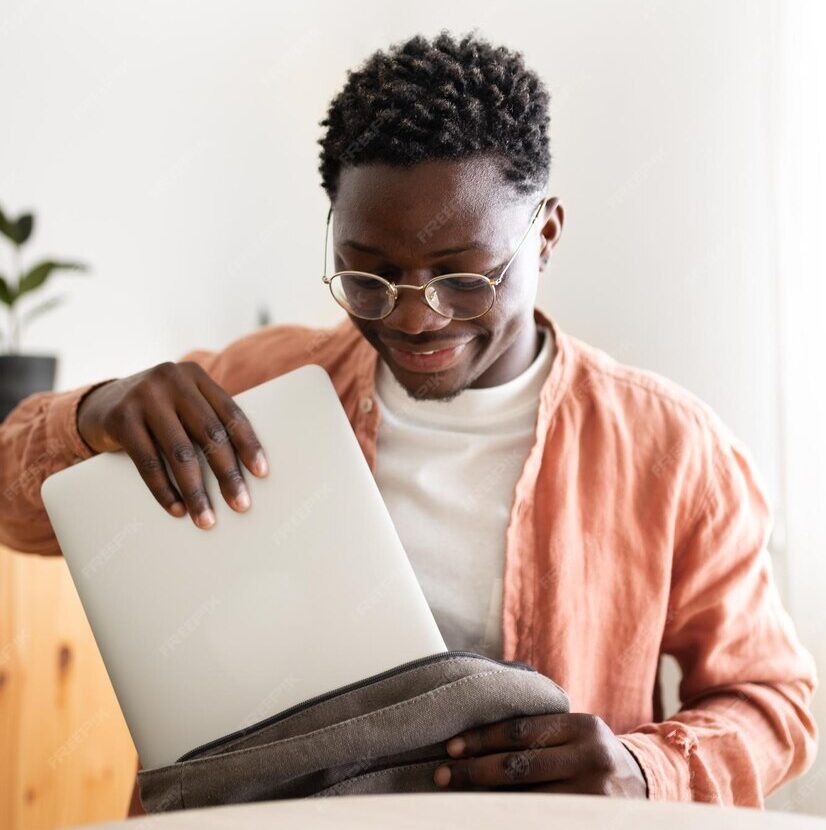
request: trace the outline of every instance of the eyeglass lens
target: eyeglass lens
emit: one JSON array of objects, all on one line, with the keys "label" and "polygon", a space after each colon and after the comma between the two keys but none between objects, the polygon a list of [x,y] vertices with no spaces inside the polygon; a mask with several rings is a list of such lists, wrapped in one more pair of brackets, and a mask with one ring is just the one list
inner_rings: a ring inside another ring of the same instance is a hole
[{"label": "eyeglass lens", "polygon": [[[482,315],[491,307],[496,291],[484,277],[470,274],[456,274],[435,280],[425,290],[426,300],[431,308],[444,316],[456,319],[470,319]],[[367,319],[379,319],[391,313],[396,301],[393,289],[381,279],[366,274],[341,272],[332,279],[330,286],[334,298],[348,311],[357,316]],[[405,286],[399,286],[397,290],[400,294]]]}]

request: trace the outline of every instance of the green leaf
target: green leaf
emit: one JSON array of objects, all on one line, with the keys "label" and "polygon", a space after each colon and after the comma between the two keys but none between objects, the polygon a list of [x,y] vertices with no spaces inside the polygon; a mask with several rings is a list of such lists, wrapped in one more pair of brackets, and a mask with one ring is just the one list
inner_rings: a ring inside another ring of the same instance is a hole
[{"label": "green leaf", "polygon": [[21,318],[21,324],[26,326],[39,316],[55,307],[64,301],[65,297],[61,294],[50,298],[27,310]]},{"label": "green leaf", "polygon": [[16,220],[12,220],[3,213],[2,209],[0,209],[0,232],[15,244],[19,246],[27,241],[33,231],[34,218],[32,214],[23,214]]},{"label": "green leaf", "polygon": [[24,244],[29,238],[33,230],[34,222],[34,218],[32,214],[24,214],[19,217],[15,224],[15,233],[14,240],[18,246]]},{"label": "green leaf", "polygon": [[0,208],[0,232],[11,240],[13,233],[13,224],[6,216],[1,207]]},{"label": "green leaf", "polygon": [[14,300],[14,296],[12,290],[4,278],[0,275],[0,303],[11,306]]},{"label": "green leaf", "polygon": [[20,279],[15,299],[38,288],[43,285],[53,272],[57,270],[65,270],[82,271],[86,270],[86,266],[82,264],[77,263],[50,261],[45,261],[33,267]]}]

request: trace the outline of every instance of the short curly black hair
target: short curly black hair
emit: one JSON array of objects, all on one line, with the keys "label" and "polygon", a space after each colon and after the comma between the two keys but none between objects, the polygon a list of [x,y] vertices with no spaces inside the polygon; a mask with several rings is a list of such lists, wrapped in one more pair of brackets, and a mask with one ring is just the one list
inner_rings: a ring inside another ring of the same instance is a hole
[{"label": "short curly black hair", "polygon": [[445,30],[431,40],[419,35],[372,54],[359,69],[349,71],[343,89],[334,97],[320,126],[327,128],[321,140],[320,169],[323,187],[333,201],[342,167],[377,162],[406,166],[429,160],[464,159],[488,153],[500,160],[503,176],[521,194],[533,193],[545,187],[550,169],[549,132],[549,95],[542,80],[524,64],[522,54],[469,34],[458,40]]}]

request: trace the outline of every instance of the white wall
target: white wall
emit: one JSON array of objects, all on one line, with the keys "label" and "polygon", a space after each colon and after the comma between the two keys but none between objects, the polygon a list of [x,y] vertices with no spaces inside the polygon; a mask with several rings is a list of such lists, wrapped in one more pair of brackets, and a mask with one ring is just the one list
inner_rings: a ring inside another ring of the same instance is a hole
[{"label": "white wall", "polygon": [[[775,177],[779,205],[777,263],[780,379],[781,501],[778,508],[785,521],[782,543],[786,552],[788,600],[802,638],[813,652],[822,678],[826,673],[826,616],[823,599],[826,582],[826,397],[824,366],[826,362],[826,236],[826,159],[826,55],[823,50],[823,35],[826,30],[826,4],[819,0],[802,0],[786,5],[778,19],[777,38],[781,59],[777,82],[775,132],[778,149]],[[786,795],[808,812],[826,813],[826,753],[822,750],[818,765]],[[815,698],[814,709],[822,734],[826,733],[826,698],[821,691]],[[781,795],[774,803],[786,807]]]},{"label": "white wall", "polygon": [[[420,0],[415,4],[224,2],[59,3],[54,0],[4,0],[0,17],[0,203],[9,211],[33,206],[41,219],[36,251],[85,259],[93,274],[56,281],[52,291],[71,292],[66,306],[33,326],[26,342],[31,350],[61,353],[60,388],[104,377],[128,374],[198,346],[219,347],[254,327],[257,305],[266,303],[275,321],[332,322],[340,316],[319,280],[325,203],[316,172],[318,122],[348,69],[374,49],[417,31],[479,27],[483,34],[524,51],[529,62],[545,77],[552,93],[552,190],[567,206],[567,226],[539,299],[564,328],[630,362],[665,373],[706,399],[750,446],[776,506],[786,503],[779,452],[781,357],[778,350],[778,159],[783,143],[775,124],[786,88],[778,81],[780,0],[549,0],[517,3]],[[811,574],[786,560],[786,546],[776,544],[777,572],[782,582],[792,573],[804,583]],[[801,276],[797,302],[805,306],[811,282]],[[804,619],[810,646],[819,632]],[[815,803],[805,793],[790,806]]]}]

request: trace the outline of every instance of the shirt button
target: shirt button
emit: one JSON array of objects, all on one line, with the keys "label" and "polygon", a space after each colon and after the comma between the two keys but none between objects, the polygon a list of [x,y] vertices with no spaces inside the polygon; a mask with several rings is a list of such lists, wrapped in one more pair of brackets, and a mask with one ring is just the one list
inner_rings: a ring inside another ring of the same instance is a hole
[{"label": "shirt button", "polygon": [[365,397],[360,400],[359,404],[361,412],[368,413],[372,410],[373,406],[373,399],[370,397]]}]

